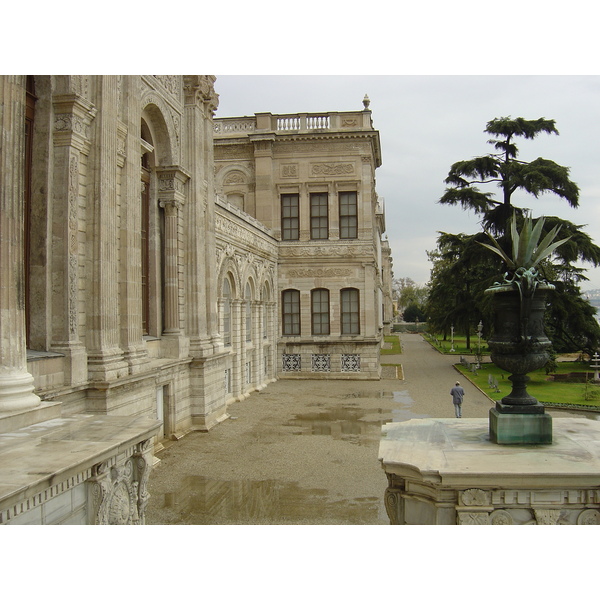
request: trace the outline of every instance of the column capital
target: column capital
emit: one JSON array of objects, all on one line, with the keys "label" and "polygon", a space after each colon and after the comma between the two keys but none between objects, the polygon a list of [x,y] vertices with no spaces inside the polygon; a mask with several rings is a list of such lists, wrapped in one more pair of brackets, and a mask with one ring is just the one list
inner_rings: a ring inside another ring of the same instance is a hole
[{"label": "column capital", "polygon": [[214,83],[217,77],[210,75],[183,75],[184,85],[184,90],[185,106],[195,105],[205,107],[207,116],[213,116],[218,106],[218,96],[214,89]]},{"label": "column capital", "polygon": [[54,144],[58,146],[63,145],[73,145],[77,147],[81,150],[89,146],[91,121],[96,117],[97,110],[94,105],[78,94],[62,94],[53,97],[54,119]]},{"label": "column capital", "polygon": [[158,198],[160,202],[178,202],[183,204],[185,200],[184,185],[190,179],[190,175],[183,167],[175,165],[169,166],[162,166],[155,169],[158,181]]}]

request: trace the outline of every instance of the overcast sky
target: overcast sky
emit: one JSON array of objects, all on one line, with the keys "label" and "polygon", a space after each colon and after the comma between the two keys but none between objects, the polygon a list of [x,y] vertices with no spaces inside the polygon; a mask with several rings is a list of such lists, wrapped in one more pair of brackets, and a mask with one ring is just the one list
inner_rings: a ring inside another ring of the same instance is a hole
[{"label": "overcast sky", "polygon": [[[363,96],[368,93],[374,126],[380,133],[383,165],[376,172],[378,195],[385,200],[387,234],[392,250],[394,277],[409,277],[419,284],[425,284],[429,279],[431,265],[425,251],[435,249],[438,231],[473,233],[481,230],[478,217],[457,207],[443,206],[437,203],[445,188],[444,180],[452,163],[487,153],[493,149],[486,141],[490,138],[483,130],[490,119],[504,116],[554,119],[560,135],[542,134],[534,140],[518,141],[521,160],[531,160],[541,156],[570,168],[571,178],[580,186],[580,208],[574,209],[552,193],[535,198],[526,194],[514,195],[513,204],[531,208],[534,216],[555,215],[586,226],[585,230],[600,246],[600,76],[449,76],[445,75],[399,76],[325,76],[217,75],[216,89],[220,96],[216,117],[248,116],[258,112],[284,113],[361,110]],[[600,269],[589,268],[582,290],[600,288]],[[496,186],[487,186],[488,191],[497,191]]]}]

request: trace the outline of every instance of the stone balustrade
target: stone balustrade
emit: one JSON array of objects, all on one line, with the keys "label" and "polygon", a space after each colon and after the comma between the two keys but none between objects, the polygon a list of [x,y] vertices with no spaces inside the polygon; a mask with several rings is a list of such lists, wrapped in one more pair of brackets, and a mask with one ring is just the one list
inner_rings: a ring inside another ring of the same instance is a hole
[{"label": "stone balustrade", "polygon": [[308,113],[284,114],[259,113],[252,117],[214,119],[214,138],[235,137],[256,133],[305,133],[319,131],[335,132],[353,130],[372,131],[371,112],[367,110],[350,112]]}]

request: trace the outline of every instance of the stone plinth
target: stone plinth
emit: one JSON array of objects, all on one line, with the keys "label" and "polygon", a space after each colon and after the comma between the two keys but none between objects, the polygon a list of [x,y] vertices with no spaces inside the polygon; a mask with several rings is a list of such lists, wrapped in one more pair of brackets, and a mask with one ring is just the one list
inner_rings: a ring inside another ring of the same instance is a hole
[{"label": "stone plinth", "polygon": [[541,410],[534,412],[529,412],[530,407],[505,406],[500,401],[489,412],[489,425],[490,441],[499,444],[552,444],[552,417],[544,412],[544,407],[539,405]]},{"label": "stone plinth", "polygon": [[152,439],[160,427],[160,422],[147,417],[122,417],[86,414],[52,419],[0,434],[0,524],[143,524],[148,497],[147,484],[152,464]]},{"label": "stone plinth", "polygon": [[600,524],[600,422],[584,419],[553,419],[553,443],[549,445],[498,445],[490,441],[488,419],[422,419],[384,425],[379,457],[388,478],[388,487],[385,493],[386,510],[392,524],[441,524]]}]

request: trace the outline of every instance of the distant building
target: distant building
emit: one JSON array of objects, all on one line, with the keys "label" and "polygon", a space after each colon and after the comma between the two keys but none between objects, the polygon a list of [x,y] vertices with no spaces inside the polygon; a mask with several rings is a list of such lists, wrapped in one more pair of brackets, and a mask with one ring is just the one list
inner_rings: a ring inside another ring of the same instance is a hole
[{"label": "distant building", "polygon": [[[276,375],[281,378],[380,378],[379,352],[384,324],[391,320],[391,263],[389,245],[381,240],[385,227],[384,209],[375,189],[375,169],[381,165],[380,135],[373,127],[367,98],[364,109],[356,112],[278,115],[259,113],[252,117],[215,119],[215,182],[217,194],[228,203],[261,222],[277,241],[277,276],[274,289],[276,312],[274,325],[277,331]],[[234,270],[228,273],[219,265],[220,284],[235,276]],[[242,301],[243,288],[237,297]],[[233,348],[234,354],[244,350]]]}]

